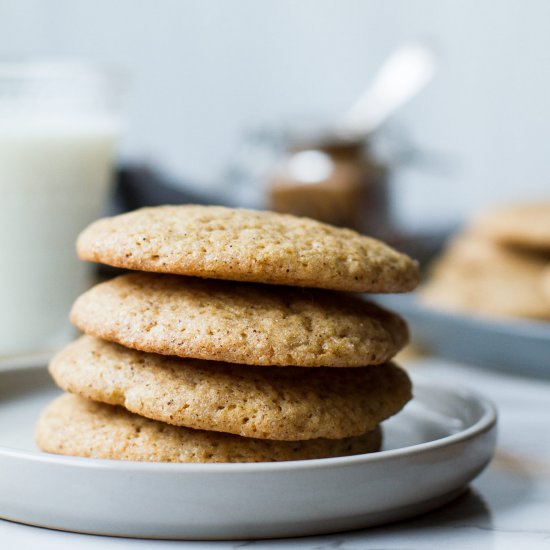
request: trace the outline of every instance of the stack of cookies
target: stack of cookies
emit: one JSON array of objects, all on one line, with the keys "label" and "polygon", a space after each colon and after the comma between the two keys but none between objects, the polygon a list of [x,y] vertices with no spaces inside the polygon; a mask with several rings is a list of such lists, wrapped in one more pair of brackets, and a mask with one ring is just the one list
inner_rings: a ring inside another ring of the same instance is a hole
[{"label": "stack of cookies", "polygon": [[51,361],[50,372],[57,384],[67,392],[46,408],[37,428],[37,444],[44,451],[68,455],[129,460],[180,462],[251,462],[293,460],[349,455],[379,450],[381,438],[379,423],[400,410],[412,396],[410,382],[405,372],[389,361],[407,343],[407,327],[399,317],[349,292],[401,292],[413,289],[419,280],[416,263],[382,243],[348,230],[293,216],[220,207],[170,206],[145,209],[95,222],[80,235],[77,247],[80,258],[134,271],[93,287],[75,302],[70,319],[86,334],[65,348]]},{"label": "stack of cookies", "polygon": [[432,266],[430,279],[422,290],[423,301],[431,305],[447,309],[469,311],[491,316],[518,317],[550,321],[550,204],[542,203],[499,208],[481,215],[460,234],[453,238],[442,256]]}]

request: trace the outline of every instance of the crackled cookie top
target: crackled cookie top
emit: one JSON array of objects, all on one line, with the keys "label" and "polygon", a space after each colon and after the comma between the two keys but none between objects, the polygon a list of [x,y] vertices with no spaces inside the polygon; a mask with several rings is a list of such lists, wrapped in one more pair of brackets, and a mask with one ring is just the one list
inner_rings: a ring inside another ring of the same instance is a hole
[{"label": "crackled cookie top", "polygon": [[171,426],[130,413],[122,408],[91,401],[75,395],[65,394],[53,401],[43,413],[37,426],[36,439],[38,447],[47,452],[65,455],[98,458],[156,462],[193,462],[206,463],[283,461],[322,458],[359,454],[376,451],[380,448],[381,436],[379,428],[358,437],[337,440],[319,439],[295,442],[252,439],[228,434]]},{"label": "crackled cookie top", "polygon": [[342,438],[360,435],[375,428],[377,424],[400,410],[411,397],[410,382],[405,372],[392,364],[349,369],[257,367],[168,357],[131,350],[112,343],[85,336],[61,351],[51,362],[50,371],[57,384],[64,389],[96,401],[122,406],[130,411],[155,420],[191,428],[225,432],[247,437],[283,440],[302,440],[320,438]]},{"label": "crackled cookie top", "polygon": [[270,212],[210,206],[183,205],[147,208],[110,218],[98,220],[83,231],[76,244],[80,259],[136,270],[220,279],[364,292],[402,292],[411,290],[417,285],[419,278],[416,262],[379,241],[359,234],[353,230],[334,227],[314,220]]},{"label": "crackled cookie top", "polygon": [[145,273],[130,273],[98,285],[79,297],[72,308],[71,319],[85,333],[143,351],[194,358],[256,365],[349,367],[383,363],[390,359],[406,344],[408,337],[406,325],[398,316],[355,296],[320,290],[230,282]]}]

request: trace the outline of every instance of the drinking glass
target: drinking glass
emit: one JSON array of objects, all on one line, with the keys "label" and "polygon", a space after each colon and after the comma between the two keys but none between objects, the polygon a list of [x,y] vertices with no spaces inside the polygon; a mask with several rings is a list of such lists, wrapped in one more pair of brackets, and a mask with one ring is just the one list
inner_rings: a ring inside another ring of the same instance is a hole
[{"label": "drinking glass", "polygon": [[115,145],[121,129],[122,78],[116,72],[82,63],[12,61],[0,63],[0,255],[0,356],[55,349],[72,335],[67,315],[73,300],[91,283],[91,266],[78,260],[75,250],[75,238],[85,226],[101,214],[107,200],[113,168]]}]

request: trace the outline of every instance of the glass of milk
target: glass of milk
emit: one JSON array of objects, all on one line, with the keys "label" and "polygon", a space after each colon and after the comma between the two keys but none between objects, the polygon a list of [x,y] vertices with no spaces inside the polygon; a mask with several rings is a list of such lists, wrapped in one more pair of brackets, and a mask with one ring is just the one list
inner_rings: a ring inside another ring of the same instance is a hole
[{"label": "glass of milk", "polygon": [[114,157],[114,146],[120,131],[119,105],[121,96],[121,80],[116,74],[90,66],[72,63],[58,63],[0,62],[0,255],[0,357],[55,349],[73,335],[67,319],[73,300],[91,284],[91,266],[79,261],[75,252],[75,241],[78,234],[87,224],[101,215],[108,196]]}]

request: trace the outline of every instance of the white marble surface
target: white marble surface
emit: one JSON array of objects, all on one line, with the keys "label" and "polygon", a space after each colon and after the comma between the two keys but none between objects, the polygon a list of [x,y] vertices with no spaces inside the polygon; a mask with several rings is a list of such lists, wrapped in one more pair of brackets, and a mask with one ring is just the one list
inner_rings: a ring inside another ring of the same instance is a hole
[{"label": "white marble surface", "polygon": [[16,524],[0,520],[0,550],[23,549],[57,550],[70,549],[108,549],[119,550],[176,548],[186,550],[211,548],[222,550],[245,548],[316,550],[325,549],[354,550],[363,549],[390,550],[447,549],[487,549],[504,550],[522,548],[532,550],[550,549],[550,380],[538,380],[508,375],[460,365],[437,359],[431,359],[410,363],[411,368],[436,380],[470,386],[493,400],[497,405],[500,413],[498,451],[495,459],[488,470],[475,480],[469,492],[443,509],[415,519],[374,529],[325,536],[296,539],[264,541],[206,542],[154,541],[109,538],[58,532]]}]

